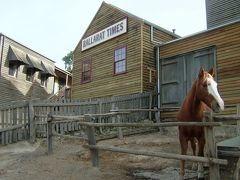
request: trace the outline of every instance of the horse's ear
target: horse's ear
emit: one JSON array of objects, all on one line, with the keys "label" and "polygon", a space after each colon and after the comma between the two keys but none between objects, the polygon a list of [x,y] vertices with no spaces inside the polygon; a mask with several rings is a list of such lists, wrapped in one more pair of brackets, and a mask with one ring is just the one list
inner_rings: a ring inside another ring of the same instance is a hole
[{"label": "horse's ear", "polygon": [[204,75],[204,68],[201,66],[198,76],[200,78],[202,78]]},{"label": "horse's ear", "polygon": [[213,77],[214,77],[214,72],[213,68],[211,68],[208,73]]}]

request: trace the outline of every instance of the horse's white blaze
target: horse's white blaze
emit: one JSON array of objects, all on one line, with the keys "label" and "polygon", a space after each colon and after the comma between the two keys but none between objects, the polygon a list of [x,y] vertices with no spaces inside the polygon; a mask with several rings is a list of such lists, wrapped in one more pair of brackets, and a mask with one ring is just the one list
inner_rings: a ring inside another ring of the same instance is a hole
[{"label": "horse's white blaze", "polygon": [[224,109],[224,102],[220,96],[217,89],[217,83],[215,82],[213,78],[207,78],[207,82],[208,84],[207,89],[208,87],[208,93],[212,95],[219,105],[221,110],[223,111]]}]

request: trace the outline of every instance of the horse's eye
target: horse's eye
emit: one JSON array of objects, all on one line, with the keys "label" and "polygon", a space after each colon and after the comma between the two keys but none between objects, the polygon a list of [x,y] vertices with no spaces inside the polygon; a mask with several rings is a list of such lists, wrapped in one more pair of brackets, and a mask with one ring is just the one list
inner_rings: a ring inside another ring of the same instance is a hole
[{"label": "horse's eye", "polygon": [[206,83],[204,83],[203,86],[205,88],[209,85]]}]

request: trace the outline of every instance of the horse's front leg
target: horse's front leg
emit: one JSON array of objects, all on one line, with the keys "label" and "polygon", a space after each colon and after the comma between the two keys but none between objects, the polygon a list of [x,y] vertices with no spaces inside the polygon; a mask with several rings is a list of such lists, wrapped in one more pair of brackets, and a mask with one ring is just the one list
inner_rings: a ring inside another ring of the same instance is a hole
[{"label": "horse's front leg", "polygon": [[[186,155],[187,154],[188,144],[186,137],[185,137],[180,133],[179,139],[180,141],[181,149],[181,153],[182,155]],[[185,166],[185,160],[181,160],[180,163],[179,179],[179,180],[183,180],[184,179],[185,169],[184,170]]]}]

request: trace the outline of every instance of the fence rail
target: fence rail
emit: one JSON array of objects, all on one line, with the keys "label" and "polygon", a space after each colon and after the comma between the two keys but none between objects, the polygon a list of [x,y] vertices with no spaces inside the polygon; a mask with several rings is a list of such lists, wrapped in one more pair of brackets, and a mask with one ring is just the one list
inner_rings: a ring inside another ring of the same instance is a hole
[{"label": "fence rail", "polygon": [[[123,112],[111,112],[113,113],[97,114],[92,115],[90,114],[85,115],[85,122],[79,121],[78,123],[83,126],[86,126],[88,137],[88,147],[91,153],[91,157],[92,165],[98,167],[99,165],[99,158],[98,151],[101,150],[124,153],[139,155],[152,156],[171,159],[193,161],[203,163],[208,163],[209,165],[210,171],[209,175],[211,180],[220,179],[219,165],[227,165],[227,160],[222,159],[218,159],[217,156],[215,140],[214,134],[213,127],[217,126],[221,126],[223,124],[220,122],[213,122],[212,114],[208,113],[205,113],[204,118],[205,122],[179,122],[157,123],[95,123],[91,122],[91,119],[97,116],[117,116]],[[199,157],[186,155],[182,155],[162,152],[152,152],[140,150],[127,149],[111,146],[101,145],[97,145],[95,133],[95,128],[102,127],[170,127],[173,126],[204,126],[206,143],[206,149],[208,157]],[[48,147],[48,154],[51,154],[53,152],[52,143],[53,139],[52,138],[54,134],[52,132],[52,125],[54,122],[65,121],[72,121],[71,117],[68,117],[49,115],[48,120],[48,133],[47,137]],[[141,111],[152,111],[149,109],[144,109]],[[240,119],[240,116],[237,117]]]}]

